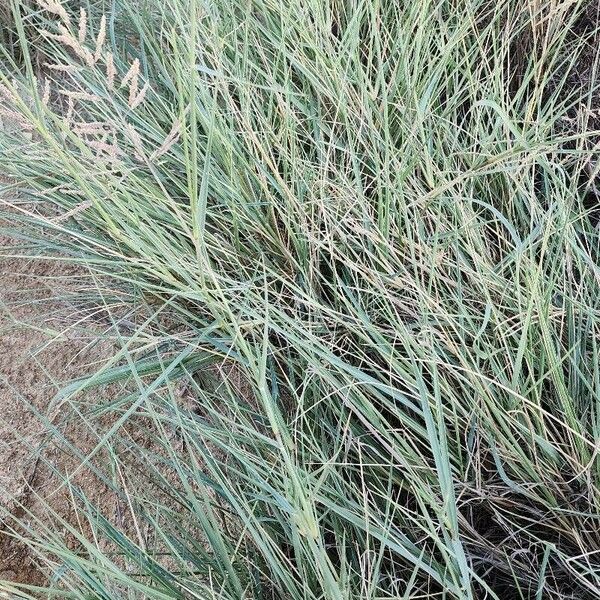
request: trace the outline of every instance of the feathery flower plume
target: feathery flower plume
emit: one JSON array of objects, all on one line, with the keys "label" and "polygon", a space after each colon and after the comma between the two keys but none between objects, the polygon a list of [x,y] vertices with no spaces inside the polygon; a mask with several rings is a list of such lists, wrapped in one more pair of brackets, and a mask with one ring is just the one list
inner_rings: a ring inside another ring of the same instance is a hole
[{"label": "feathery flower plume", "polygon": [[42,98],[42,104],[47,107],[49,103],[50,99],[50,81],[47,77],[44,82],[44,86]]},{"label": "feathery flower plume", "polygon": [[126,74],[123,78],[120,85],[121,88],[125,87],[130,80],[137,79],[139,75],[140,64],[138,59],[136,58],[133,62],[131,66]]},{"label": "feathery flower plume", "polygon": [[112,91],[114,88],[114,84],[116,73],[116,69],[115,69],[113,56],[111,52],[107,52],[106,57],[106,69],[107,81],[108,89]]},{"label": "feathery flower plume", "polygon": [[87,14],[83,6],[80,10],[80,14],[78,34],[78,40],[81,45],[85,42],[87,31]]},{"label": "feathery flower plume", "polygon": [[96,39],[96,43],[94,55],[94,62],[97,62],[99,60],[106,36],[106,16],[102,15],[100,23],[99,31]]},{"label": "feathery flower plume", "polygon": [[38,4],[44,9],[51,13],[57,15],[68,27],[70,24],[70,19],[68,14],[62,5],[56,0],[38,0]]},{"label": "feathery flower plume", "polygon": [[131,94],[129,100],[129,107],[133,110],[142,103],[149,88],[149,84],[147,82],[133,100]]},{"label": "feathery flower plume", "polygon": [[150,160],[153,161],[160,157],[169,151],[169,150],[178,140],[180,135],[181,127],[181,122],[178,118],[174,123],[170,131],[161,145],[158,149],[154,151],[150,157]]}]

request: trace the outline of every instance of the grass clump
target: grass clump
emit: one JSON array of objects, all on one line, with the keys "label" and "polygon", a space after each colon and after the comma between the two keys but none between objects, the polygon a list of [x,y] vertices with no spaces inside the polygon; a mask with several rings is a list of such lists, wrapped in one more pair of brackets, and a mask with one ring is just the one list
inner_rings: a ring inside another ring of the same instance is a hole
[{"label": "grass clump", "polygon": [[[57,468],[79,517],[77,526],[54,512],[45,520],[4,515],[6,530],[31,547],[48,576],[46,594],[82,598],[493,599],[597,598],[600,587],[598,459],[600,378],[598,370],[599,291],[596,210],[589,196],[595,180],[594,79],[573,88],[573,74],[595,38],[595,27],[580,27],[590,8],[582,2],[443,0],[412,3],[369,0],[288,2],[172,0],[77,7],[44,1],[35,6],[14,2],[12,44],[3,46],[2,111],[18,132],[0,137],[0,163],[19,195],[5,212],[6,231],[22,240],[21,252],[83,263],[114,288],[91,287],[86,299],[102,307],[108,293],[119,294],[127,314],[111,309],[113,334],[121,348],[102,370],[65,388],[52,407],[66,406],[98,439],[88,452],[42,414],[51,438],[121,500],[132,529],[102,509]],[[123,395],[90,405],[84,392],[122,381]]]}]

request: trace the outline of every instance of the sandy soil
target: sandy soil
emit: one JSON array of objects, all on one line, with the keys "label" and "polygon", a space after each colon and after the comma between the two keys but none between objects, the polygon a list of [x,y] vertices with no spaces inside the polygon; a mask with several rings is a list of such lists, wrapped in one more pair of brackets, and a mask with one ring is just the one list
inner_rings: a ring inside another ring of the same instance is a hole
[{"label": "sandy soil", "polygon": [[[53,493],[52,482],[47,469],[41,467],[36,450],[45,443],[41,418],[55,419],[61,415],[49,414],[50,404],[60,384],[91,370],[108,352],[106,345],[91,345],[89,339],[73,328],[74,314],[67,298],[69,290],[78,285],[79,277],[75,270],[59,263],[0,257],[0,516],[5,509],[18,516],[28,518],[28,511],[39,514],[42,504],[39,499],[56,497],[54,503],[63,514],[68,513],[68,501]],[[32,584],[42,584],[42,578],[36,567],[34,558],[26,548],[13,540],[6,525],[0,519],[0,580]],[[5,249],[8,241],[0,238],[0,243]],[[47,450],[46,456],[52,460],[52,449]],[[81,438],[82,445],[86,445],[85,431]]]},{"label": "sandy soil", "polygon": [[[93,539],[68,490],[62,485],[64,478],[52,473],[52,468],[67,476],[111,522],[132,539],[138,539],[130,518],[128,506],[88,469],[80,469],[79,460],[48,437],[43,420],[48,419],[82,455],[89,455],[99,441],[98,429],[107,427],[102,418],[87,426],[82,418],[73,417],[72,407],[67,403],[56,409],[56,393],[67,382],[98,370],[99,366],[116,352],[116,344],[104,335],[108,324],[100,313],[82,323],[81,290],[90,285],[89,273],[59,262],[5,257],[10,254],[9,241],[0,237],[0,599],[4,588],[1,581],[34,585],[45,585],[44,568],[38,568],[35,553],[12,535],[10,514],[21,522],[31,522],[35,529],[48,524],[53,532],[70,546],[77,543],[66,526],[77,528],[86,539]],[[125,389],[119,384],[113,384],[78,396],[78,400],[89,406],[97,407],[122,395]],[[153,446],[141,433],[140,421],[133,417],[121,430],[131,441],[145,447]],[[185,404],[184,389],[177,388],[176,394]],[[143,474],[143,464],[136,467]],[[99,544],[102,549],[106,542],[101,540]]]}]

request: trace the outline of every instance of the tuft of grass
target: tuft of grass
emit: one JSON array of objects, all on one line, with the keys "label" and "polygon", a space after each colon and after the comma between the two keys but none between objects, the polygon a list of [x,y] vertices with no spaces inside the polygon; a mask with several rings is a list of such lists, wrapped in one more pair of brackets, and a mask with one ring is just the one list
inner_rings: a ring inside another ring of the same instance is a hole
[{"label": "tuft of grass", "polygon": [[[67,474],[40,448],[39,460],[71,498],[76,523],[49,508],[43,519],[28,508],[2,517],[6,532],[29,546],[49,578],[45,590],[20,589],[21,597],[116,598],[231,598],[319,600],[439,598],[470,600],[597,598],[600,582],[598,438],[600,433],[598,210],[589,195],[595,181],[594,79],[575,89],[572,77],[598,32],[579,27],[586,2],[441,0],[412,3],[381,0],[224,1],[176,0],[85,5],[85,32],[78,12],[47,0],[35,5],[13,1],[15,49],[4,45],[0,111],[15,124],[10,135],[0,135],[0,164],[19,198],[3,201],[4,232],[21,241],[11,252],[86,264],[129,303],[127,317],[111,312],[111,333],[121,348],[104,368],[65,387],[50,409],[68,411],[97,441],[86,450],[47,414],[38,414],[55,445],[77,462]],[[122,518],[104,510],[74,479],[85,470],[118,500]],[[90,404],[85,393],[119,381],[123,394]],[[106,291],[91,284],[85,299],[106,308]]]}]

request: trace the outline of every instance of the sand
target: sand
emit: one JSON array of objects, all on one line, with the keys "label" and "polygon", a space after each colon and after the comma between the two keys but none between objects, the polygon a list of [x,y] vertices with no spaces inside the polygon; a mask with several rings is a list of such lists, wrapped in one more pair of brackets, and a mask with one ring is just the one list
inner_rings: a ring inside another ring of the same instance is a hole
[{"label": "sand", "polygon": [[[93,369],[109,350],[106,344],[90,344],[90,338],[73,328],[76,312],[68,300],[70,293],[79,285],[80,279],[76,270],[59,262],[0,257],[0,516],[5,510],[27,520],[29,511],[39,515],[44,503],[40,499],[54,498],[53,482],[48,472],[36,458],[38,449],[47,442],[41,418],[60,419],[61,414],[50,414],[51,402],[61,384]],[[0,520],[0,580],[39,585],[44,579],[36,567],[35,557],[25,546],[15,541]],[[68,502],[59,493],[53,502],[64,515],[69,512]],[[45,444],[45,456],[53,461],[52,450]],[[9,241],[0,238],[5,252]],[[60,453],[56,453],[57,465],[61,469]],[[83,432],[81,441],[85,447],[87,434]]]}]

